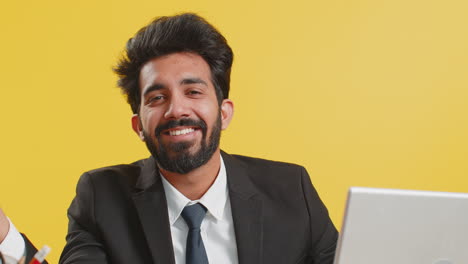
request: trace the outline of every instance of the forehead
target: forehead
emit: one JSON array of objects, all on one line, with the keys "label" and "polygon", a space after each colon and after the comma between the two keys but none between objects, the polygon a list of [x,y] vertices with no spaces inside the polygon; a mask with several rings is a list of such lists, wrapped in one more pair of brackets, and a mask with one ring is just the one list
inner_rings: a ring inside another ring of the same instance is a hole
[{"label": "forehead", "polygon": [[186,78],[198,78],[203,80],[211,85],[211,72],[208,64],[200,55],[187,52],[182,52],[178,53],[174,53],[155,58],[145,63],[142,67],[139,75],[140,91],[143,91],[147,87],[157,83],[167,85],[178,82]]}]

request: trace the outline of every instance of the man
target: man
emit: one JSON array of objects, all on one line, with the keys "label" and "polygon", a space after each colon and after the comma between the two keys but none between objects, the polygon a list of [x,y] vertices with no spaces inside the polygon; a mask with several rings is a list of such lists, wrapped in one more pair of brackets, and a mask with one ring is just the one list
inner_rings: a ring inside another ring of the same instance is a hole
[{"label": "man", "polygon": [[[233,114],[233,102],[228,99],[230,71],[233,55],[223,36],[203,19],[193,14],[184,14],[179,16],[158,18],[140,31],[128,43],[125,57],[115,69],[121,78],[119,82],[133,110],[132,125],[136,133],[146,144],[151,153],[151,158],[130,164],[103,168],[85,173],[78,183],[76,196],[69,209],[69,230],[66,243],[60,263],[323,263],[332,263],[336,244],[337,233],[304,168],[296,165],[230,155],[219,150],[220,131],[227,128]],[[15,229],[2,213],[0,217],[0,242],[3,247],[11,241]],[[26,239],[26,248],[31,245]]]},{"label": "man", "polygon": [[228,97],[230,76],[233,54],[224,37],[201,17],[193,14],[183,14],[175,16],[159,18],[140,30],[127,44],[126,55],[115,69],[120,78],[119,83],[133,111],[132,128],[151,152],[151,157],[131,164],[108,167],[87,172],[81,177],[77,186],[77,193],[68,211],[69,223],[67,242],[60,259],[60,263],[240,263],[307,263],[324,264],[333,262],[337,233],[304,168],[296,165],[226,154],[219,149],[220,131],[227,128],[233,115],[233,103]]}]

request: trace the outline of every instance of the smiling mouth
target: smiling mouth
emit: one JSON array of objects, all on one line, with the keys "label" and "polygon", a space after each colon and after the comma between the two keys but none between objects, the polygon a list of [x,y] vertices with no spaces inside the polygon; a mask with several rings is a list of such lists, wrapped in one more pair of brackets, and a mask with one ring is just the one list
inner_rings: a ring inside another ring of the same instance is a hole
[{"label": "smiling mouth", "polygon": [[195,128],[185,128],[183,129],[179,129],[167,131],[165,134],[172,136],[176,136],[188,134],[195,131]]}]

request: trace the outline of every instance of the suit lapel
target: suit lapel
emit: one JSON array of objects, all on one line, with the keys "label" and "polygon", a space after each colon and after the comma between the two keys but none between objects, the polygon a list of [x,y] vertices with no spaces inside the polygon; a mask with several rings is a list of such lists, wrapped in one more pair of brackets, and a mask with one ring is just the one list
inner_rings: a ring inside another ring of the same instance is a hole
[{"label": "suit lapel", "polygon": [[[222,152],[227,174],[229,192],[238,254],[239,264],[257,264],[262,263],[263,227],[262,201],[258,196],[254,186],[250,180],[244,163],[227,154]],[[134,203],[137,209],[140,220],[153,258],[153,262],[159,264],[175,264],[170,228],[168,217],[167,204],[162,183],[157,169],[155,160],[151,157],[145,161],[141,171],[140,176],[136,185],[137,189],[133,196]]]},{"label": "suit lapel", "polygon": [[157,169],[155,160],[149,157],[145,162],[142,168],[136,187],[137,189],[133,196],[134,203],[137,209],[141,224],[153,258],[153,262],[159,264],[175,264],[169,221],[168,216],[167,204],[162,183]]},{"label": "suit lapel", "polygon": [[258,196],[254,187],[248,176],[245,164],[226,153],[222,152],[223,159],[225,164],[227,175],[229,192],[236,239],[239,263],[242,264],[255,264],[262,263],[263,227],[262,201]]}]

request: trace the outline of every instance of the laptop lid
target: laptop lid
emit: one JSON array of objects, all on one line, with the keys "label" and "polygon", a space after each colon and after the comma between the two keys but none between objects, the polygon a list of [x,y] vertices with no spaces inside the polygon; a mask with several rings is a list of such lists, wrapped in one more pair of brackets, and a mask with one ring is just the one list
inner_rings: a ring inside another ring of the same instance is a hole
[{"label": "laptop lid", "polygon": [[335,258],[334,264],[468,264],[468,194],[386,189],[352,187],[349,191],[346,210]]}]

